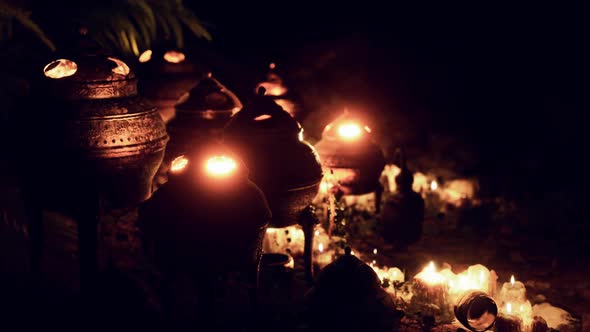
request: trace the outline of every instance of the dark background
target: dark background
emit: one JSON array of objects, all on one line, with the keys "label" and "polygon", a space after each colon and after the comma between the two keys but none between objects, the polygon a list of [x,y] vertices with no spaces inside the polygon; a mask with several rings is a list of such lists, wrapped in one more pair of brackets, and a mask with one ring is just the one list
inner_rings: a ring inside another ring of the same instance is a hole
[{"label": "dark background", "polygon": [[[556,199],[580,203],[586,189],[585,146],[584,136],[586,101],[588,23],[580,7],[528,5],[498,6],[477,4],[412,6],[372,2],[336,3],[319,3],[291,2],[226,4],[222,2],[201,2],[190,5],[209,26],[214,39],[211,45],[235,73],[248,72],[240,78],[220,69],[221,77],[244,98],[251,93],[251,84],[244,88],[238,82],[265,73],[268,62],[275,61],[286,76],[296,82],[291,88],[299,91],[310,113],[327,106],[332,113],[341,111],[344,104],[370,114],[386,145],[396,146],[401,143],[424,147],[419,151],[436,154],[429,146],[440,136],[455,143],[444,147],[452,155],[462,151],[470,151],[456,166],[461,175],[480,176],[487,193],[537,201],[541,204],[550,204]],[[582,213],[573,218],[588,218]]]},{"label": "dark background", "polygon": [[[206,25],[213,38],[211,42],[187,38],[187,49],[202,64],[210,67],[218,78],[246,102],[272,61],[308,117],[302,121],[309,141],[318,140],[323,127],[347,107],[367,116],[377,140],[392,161],[396,147],[406,145],[413,170],[459,177],[474,177],[480,182],[480,196],[486,198],[500,197],[517,203],[530,226],[545,225],[538,230],[541,235],[570,227],[567,236],[584,236],[590,225],[585,207],[588,185],[585,136],[588,83],[588,23],[581,6],[563,5],[416,4],[384,3],[374,1],[325,3],[304,1],[260,2],[184,1]],[[10,56],[12,63],[4,63],[4,70],[16,72],[37,70],[35,66],[19,66],[19,56]],[[3,146],[19,149],[18,133],[2,133]],[[59,11],[48,2],[34,1],[45,10],[37,10],[39,18],[47,10]],[[59,36],[59,21],[43,26],[53,36]],[[4,109],[19,109],[17,100]]]}]

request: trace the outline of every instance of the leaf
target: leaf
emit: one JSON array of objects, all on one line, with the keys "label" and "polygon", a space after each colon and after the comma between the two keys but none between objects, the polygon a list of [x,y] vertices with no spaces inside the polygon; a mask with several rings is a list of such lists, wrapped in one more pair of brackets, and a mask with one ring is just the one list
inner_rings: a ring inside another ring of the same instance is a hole
[{"label": "leaf", "polygon": [[10,39],[12,36],[12,19],[16,20],[21,25],[25,28],[34,33],[40,41],[53,51],[56,49],[54,44],[49,38],[35,22],[30,19],[30,14],[21,8],[15,6],[4,2],[0,2],[0,17],[5,23],[6,34]]},{"label": "leaf", "polygon": [[196,36],[204,38],[210,41],[212,38],[208,31],[203,27],[196,16],[192,12],[187,10],[184,10],[180,12],[179,18],[188,29]]}]

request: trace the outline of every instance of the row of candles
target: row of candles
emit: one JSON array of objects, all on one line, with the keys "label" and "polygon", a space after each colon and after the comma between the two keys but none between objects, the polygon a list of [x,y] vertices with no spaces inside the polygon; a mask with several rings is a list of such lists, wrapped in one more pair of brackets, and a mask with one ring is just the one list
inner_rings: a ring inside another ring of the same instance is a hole
[{"label": "row of candles", "polygon": [[[383,283],[385,290],[393,296],[402,298],[406,302],[410,302],[414,296],[421,301],[436,305],[452,315],[452,308],[463,295],[470,291],[481,291],[494,298],[499,308],[500,313],[516,322],[522,331],[530,330],[533,320],[532,304],[527,300],[525,285],[511,276],[510,281],[504,282],[498,292],[497,285],[498,276],[495,271],[480,264],[469,266],[465,271],[458,273],[453,272],[451,266],[445,264],[441,269],[437,269],[434,262],[430,262],[418,273],[414,277],[412,291],[408,294],[403,294],[396,291],[395,284],[406,281],[406,276],[400,268],[394,267],[378,266],[376,259],[379,250],[375,248],[371,253],[366,254],[353,249],[352,254],[358,257],[372,268]],[[303,232],[298,225],[285,228],[269,228],[263,244],[263,249],[268,252],[288,252],[295,256],[303,253]],[[327,233],[321,226],[316,226],[313,248],[315,265],[322,268],[334,261],[339,254],[337,239],[330,238]]]}]

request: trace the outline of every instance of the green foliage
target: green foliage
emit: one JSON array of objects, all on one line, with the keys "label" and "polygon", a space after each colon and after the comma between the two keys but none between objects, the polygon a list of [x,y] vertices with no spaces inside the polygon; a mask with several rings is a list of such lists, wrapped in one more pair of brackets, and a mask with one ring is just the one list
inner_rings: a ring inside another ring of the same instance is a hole
[{"label": "green foliage", "polygon": [[[17,22],[24,27],[35,33],[40,40],[52,50],[56,48],[53,41],[46,34],[50,34],[57,39],[64,33],[75,31],[76,27],[86,27],[89,35],[104,47],[127,56],[137,56],[144,50],[150,49],[154,43],[165,40],[179,48],[184,47],[184,30],[188,31],[195,36],[208,40],[212,39],[210,35],[193,12],[184,6],[182,0],[92,0],[84,1],[58,0],[33,2],[30,9],[6,3],[5,0],[0,0],[0,40],[5,40],[13,37],[13,23]],[[31,18],[31,11],[35,14],[36,23]]]},{"label": "green foliage", "polygon": [[0,0],[0,41],[5,40],[9,40],[13,38],[14,24],[17,23],[34,34],[42,43],[52,50],[55,50],[55,45],[46,35],[42,30],[30,17],[31,13],[28,11],[15,5],[7,3],[6,1]]}]

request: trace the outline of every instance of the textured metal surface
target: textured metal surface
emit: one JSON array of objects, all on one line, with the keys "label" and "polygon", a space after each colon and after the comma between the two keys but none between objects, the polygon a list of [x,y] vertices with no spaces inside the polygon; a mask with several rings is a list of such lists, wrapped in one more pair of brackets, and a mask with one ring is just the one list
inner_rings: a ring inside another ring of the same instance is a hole
[{"label": "textured metal surface", "polygon": [[198,144],[205,144],[210,140],[215,140],[220,139],[223,128],[233,114],[242,108],[241,102],[233,93],[211,76],[208,76],[200,81],[176,106],[176,115],[167,125],[168,132],[170,133],[171,139],[168,145],[167,154],[173,157],[184,153],[181,151],[189,149],[191,145]]},{"label": "textured metal surface", "polygon": [[200,165],[206,160],[198,154],[189,153],[187,157],[189,161],[188,168],[183,174],[172,173],[169,182],[156,192],[140,209],[140,223],[146,234],[146,240],[160,266],[166,271],[177,270],[191,273],[202,274],[204,268],[211,268],[219,271],[258,264],[262,250],[262,242],[271,214],[266,200],[261,190],[247,178],[247,170],[240,163],[231,177],[223,180],[207,177]]},{"label": "textured metal surface", "polygon": [[29,143],[42,150],[47,157],[56,160],[44,170],[53,176],[41,180],[46,183],[59,183],[73,191],[83,190],[96,193],[117,204],[131,204],[147,199],[151,191],[151,181],[162,159],[168,138],[164,124],[154,106],[137,95],[137,80],[127,66],[119,60],[96,52],[89,52],[85,54],[74,54],[67,58],[77,64],[77,70],[72,75],[58,78],[44,77],[42,95],[47,105],[59,112],[47,113],[40,113],[39,122],[31,126],[34,130],[34,134]]},{"label": "textured metal surface", "polygon": [[[328,171],[334,168],[335,172],[335,177],[344,193],[348,195],[358,195],[368,193],[377,190],[380,185],[379,180],[385,164],[385,160],[381,149],[371,139],[369,130],[362,130],[362,135],[357,139],[348,141],[340,138],[337,131],[339,125],[353,120],[348,119],[348,114],[340,117],[326,127],[322,135],[322,139],[314,145],[320,156],[322,162],[322,166]],[[351,170],[348,172],[337,172],[337,170]],[[344,176],[339,178],[338,173]]]},{"label": "textured metal surface", "polygon": [[150,60],[144,63],[140,63],[138,67],[139,75],[140,79],[139,86],[140,93],[156,105],[166,123],[174,117],[174,106],[184,94],[197,84],[199,80],[204,74],[197,65],[188,58],[181,62],[177,63],[171,63],[164,60],[164,51],[161,49],[154,50]]},{"label": "textured metal surface", "polygon": [[280,227],[297,223],[297,217],[305,207],[309,205],[319,190],[319,185],[323,175],[318,155],[313,147],[306,142],[299,139],[302,130],[299,124],[286,112],[279,107],[273,100],[266,96],[259,95],[254,98],[253,102],[245,107],[232,118],[225,128],[224,137],[225,142],[234,152],[240,156],[250,170],[251,178],[264,192],[268,199],[273,215],[271,226]]}]

